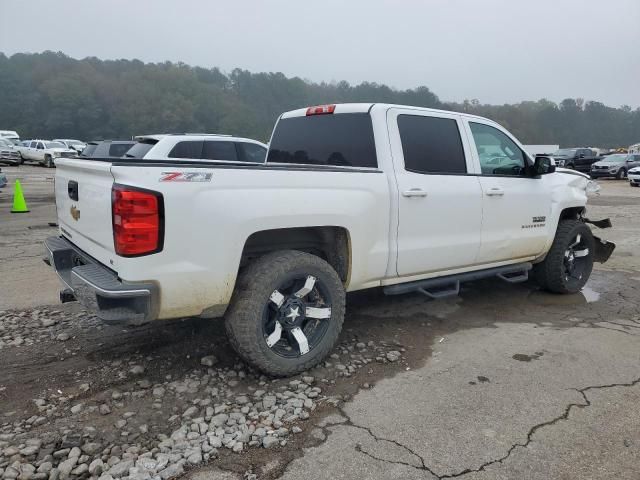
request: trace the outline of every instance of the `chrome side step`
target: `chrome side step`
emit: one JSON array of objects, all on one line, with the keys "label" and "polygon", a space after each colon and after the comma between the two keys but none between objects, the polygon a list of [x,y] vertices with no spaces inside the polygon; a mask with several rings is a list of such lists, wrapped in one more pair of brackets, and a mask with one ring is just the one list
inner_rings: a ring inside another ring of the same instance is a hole
[{"label": "chrome side step", "polygon": [[532,267],[530,262],[523,263],[451,275],[447,276],[416,281],[402,284],[390,285],[383,288],[383,292],[387,295],[395,295],[413,292],[419,292],[433,299],[444,298],[450,296],[454,296],[459,294],[461,282],[471,281],[495,276],[509,283],[519,283],[528,280],[528,274]]}]

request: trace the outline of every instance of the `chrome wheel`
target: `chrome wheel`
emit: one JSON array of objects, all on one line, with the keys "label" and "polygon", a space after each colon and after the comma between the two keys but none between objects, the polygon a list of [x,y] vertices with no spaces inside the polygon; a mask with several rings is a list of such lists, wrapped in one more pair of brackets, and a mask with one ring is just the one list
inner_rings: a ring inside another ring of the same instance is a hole
[{"label": "chrome wheel", "polygon": [[571,279],[582,280],[583,276],[586,272],[586,268],[589,263],[588,259],[590,251],[588,244],[581,234],[577,234],[570,243],[564,253],[564,268],[565,278],[567,281]]},{"label": "chrome wheel", "polygon": [[271,294],[263,313],[263,332],[266,344],[273,352],[282,357],[290,358],[306,355],[318,345],[326,333],[331,319],[331,296],[328,288],[317,278],[311,275],[304,275],[287,279],[275,290]]}]

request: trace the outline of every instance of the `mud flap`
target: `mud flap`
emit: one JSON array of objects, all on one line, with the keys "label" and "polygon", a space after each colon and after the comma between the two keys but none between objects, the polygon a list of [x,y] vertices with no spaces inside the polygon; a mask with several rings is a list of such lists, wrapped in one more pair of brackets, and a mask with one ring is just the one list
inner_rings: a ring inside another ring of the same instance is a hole
[{"label": "mud flap", "polygon": [[594,262],[605,263],[610,257],[614,250],[616,246],[614,243],[603,240],[596,236],[594,236],[595,243]]}]

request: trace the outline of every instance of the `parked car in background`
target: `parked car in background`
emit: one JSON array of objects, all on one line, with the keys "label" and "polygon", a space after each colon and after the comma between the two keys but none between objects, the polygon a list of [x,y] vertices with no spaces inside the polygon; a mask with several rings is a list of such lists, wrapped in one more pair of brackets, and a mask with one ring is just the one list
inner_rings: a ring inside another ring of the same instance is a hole
[{"label": "parked car in background", "polygon": [[552,154],[557,166],[576,170],[585,173],[589,173],[591,169],[591,165],[601,159],[603,157],[597,156],[590,148],[568,148],[566,149],[559,149]]},{"label": "parked car in background", "polygon": [[53,141],[59,142],[64,144],[67,148],[72,149],[78,152],[78,153],[82,152],[85,147],[87,146],[86,143],[78,140],[72,139],[53,139]]},{"label": "parked car in background", "polygon": [[67,148],[63,143],[44,140],[31,140],[26,146],[17,147],[21,157],[21,162],[30,161],[38,163],[49,168],[55,167],[55,158],[69,158],[77,155],[77,151]]},{"label": "parked car in background", "polygon": [[628,177],[630,184],[630,186],[635,187],[640,187],[640,167],[633,167],[635,168],[631,168],[628,172]]},{"label": "parked car in background", "polygon": [[592,178],[613,177],[620,179],[626,178],[630,169],[636,167],[640,167],[640,154],[613,154],[605,157],[592,165],[590,173]]},{"label": "parked car in background", "polygon": [[20,154],[16,148],[16,147],[10,140],[0,136],[0,163],[8,164],[13,165],[18,165],[21,163],[21,159]]},{"label": "parked car in background", "polygon": [[130,148],[136,144],[136,142],[131,140],[103,140],[101,141],[90,141],[82,151],[79,156],[82,158],[118,158],[123,156]]},{"label": "parked car in background", "polygon": [[229,162],[262,163],[266,162],[267,145],[252,139],[215,134],[163,134],[159,135],[136,136],[137,144],[126,153],[124,157],[157,160],[173,160],[177,159],[192,160],[208,160]]}]

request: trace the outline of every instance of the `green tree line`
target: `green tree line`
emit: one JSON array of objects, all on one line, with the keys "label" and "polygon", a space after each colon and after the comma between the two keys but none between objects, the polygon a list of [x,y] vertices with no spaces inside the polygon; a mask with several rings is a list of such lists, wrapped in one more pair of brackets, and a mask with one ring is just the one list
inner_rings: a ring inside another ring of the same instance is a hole
[{"label": "green tree line", "polygon": [[0,129],[17,130],[23,138],[79,138],[83,140],[129,138],[133,135],[167,132],[218,132],[267,140],[279,113],[309,105],[344,102],[383,102],[445,109],[476,114],[496,120],[515,134],[524,143],[578,146],[617,147],[640,142],[640,108],[625,106],[614,108],[595,101],[568,98],[558,104],[545,99],[502,105],[486,105],[474,100],[457,103],[442,101],[425,86],[402,90],[371,82],[352,85],[345,81],[334,83],[316,83],[296,77],[290,78],[281,73],[257,73],[236,69],[227,74],[216,68],[193,67],[182,63],[144,63],[138,60],[103,60],[93,57],[77,60],[60,53],[46,52],[35,54],[15,54],[9,57],[0,52]]}]

